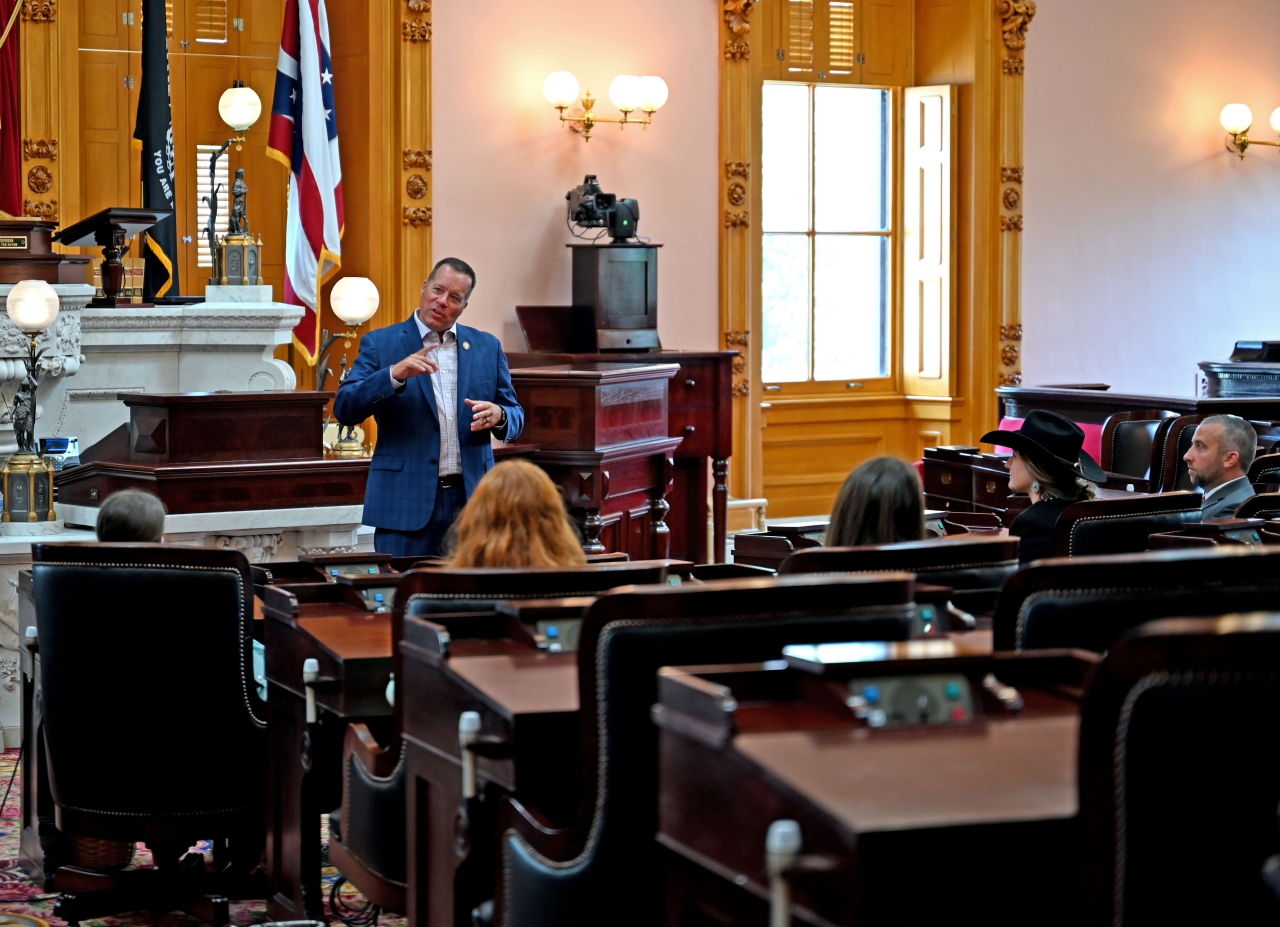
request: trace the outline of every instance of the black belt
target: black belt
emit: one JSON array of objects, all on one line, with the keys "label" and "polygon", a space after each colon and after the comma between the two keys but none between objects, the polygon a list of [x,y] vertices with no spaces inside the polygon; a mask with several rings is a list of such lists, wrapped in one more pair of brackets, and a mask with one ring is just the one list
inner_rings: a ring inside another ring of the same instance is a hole
[{"label": "black belt", "polygon": [[438,485],[440,489],[459,489],[464,488],[464,479],[462,474],[449,474],[451,475],[439,476]]}]

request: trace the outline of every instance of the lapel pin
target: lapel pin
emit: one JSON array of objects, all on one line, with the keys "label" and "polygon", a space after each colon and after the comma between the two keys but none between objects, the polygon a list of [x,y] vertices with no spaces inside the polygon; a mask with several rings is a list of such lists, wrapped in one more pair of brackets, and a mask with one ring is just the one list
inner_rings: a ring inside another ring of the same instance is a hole
[{"label": "lapel pin", "polygon": [[465,350],[469,350],[470,346],[469,342],[465,341],[463,343],[463,347]]}]

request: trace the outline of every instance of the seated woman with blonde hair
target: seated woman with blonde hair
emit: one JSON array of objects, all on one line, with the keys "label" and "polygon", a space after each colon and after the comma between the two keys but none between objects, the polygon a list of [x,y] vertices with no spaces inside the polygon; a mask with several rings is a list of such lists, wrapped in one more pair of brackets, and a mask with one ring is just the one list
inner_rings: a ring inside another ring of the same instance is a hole
[{"label": "seated woman with blonde hair", "polygon": [[447,567],[547,567],[585,565],[586,558],[557,488],[544,471],[530,462],[516,459],[499,463],[482,478],[452,529],[457,536],[454,552],[446,562]]}]

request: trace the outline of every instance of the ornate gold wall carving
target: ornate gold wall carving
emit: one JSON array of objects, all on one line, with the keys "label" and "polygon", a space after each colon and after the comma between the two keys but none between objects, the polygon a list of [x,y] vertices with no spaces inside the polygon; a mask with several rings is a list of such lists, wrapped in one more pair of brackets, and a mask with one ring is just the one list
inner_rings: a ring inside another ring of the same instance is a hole
[{"label": "ornate gold wall carving", "polygon": [[748,43],[729,40],[725,42],[724,54],[725,58],[731,60],[738,61],[750,58],[750,47]]},{"label": "ornate gold wall carving", "polygon": [[405,189],[408,196],[413,199],[421,199],[426,196],[428,189],[428,184],[426,179],[423,175],[415,173],[406,180]]},{"label": "ornate gold wall carving", "polygon": [[58,201],[54,200],[45,202],[29,200],[24,200],[24,216],[42,218],[55,222],[59,222]]},{"label": "ornate gold wall carving", "polygon": [[725,216],[725,228],[745,228],[750,226],[750,220],[749,213],[744,211],[726,211]]},{"label": "ornate gold wall carving", "polygon": [[415,228],[432,225],[432,207],[416,207],[404,206],[402,224],[411,226]]},{"label": "ornate gold wall carving", "polygon": [[1032,0],[998,0],[997,11],[1002,23],[1002,32],[1004,44],[1008,49],[1016,51],[1026,48],[1026,31],[1036,12],[1036,3]]},{"label": "ornate gold wall carving", "polygon": [[750,17],[755,4],[755,0],[723,0],[724,14],[724,19],[730,32],[737,36],[746,35],[750,30]]},{"label": "ornate gold wall carving", "polygon": [[29,169],[27,176],[27,186],[33,193],[40,194],[46,193],[51,189],[53,182],[52,172],[41,164]]},{"label": "ornate gold wall carving", "polygon": [[27,22],[42,23],[51,23],[57,21],[57,0],[23,0],[22,19]]},{"label": "ornate gold wall carving", "polygon": [[42,139],[36,140],[24,138],[23,143],[23,160],[38,159],[45,159],[57,161],[58,155],[58,143],[56,138],[49,141]]},{"label": "ornate gold wall carving", "polygon": [[410,170],[416,168],[420,168],[430,171],[432,168],[432,154],[431,150],[421,150],[405,148],[402,155],[404,170]]}]

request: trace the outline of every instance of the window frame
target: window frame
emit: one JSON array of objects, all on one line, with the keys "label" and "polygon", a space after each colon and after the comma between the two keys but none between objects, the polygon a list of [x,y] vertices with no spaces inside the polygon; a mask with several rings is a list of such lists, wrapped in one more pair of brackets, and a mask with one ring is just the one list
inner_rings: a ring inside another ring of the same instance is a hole
[{"label": "window frame", "polygon": [[[809,241],[809,368],[811,375],[814,368],[813,342],[815,337],[813,290],[814,286],[813,262],[816,236],[820,234],[886,238],[890,244],[886,284],[888,300],[886,373],[882,376],[851,380],[818,380],[811,377],[803,381],[773,381],[764,378],[761,364],[762,399],[793,397],[835,397],[848,398],[871,395],[881,398],[902,395],[901,355],[903,350],[902,247],[903,201],[900,163],[904,114],[904,88],[890,85],[857,83],[848,80],[832,81],[764,75],[759,79],[761,102],[765,83],[803,84],[815,89],[823,84],[887,91],[889,96],[889,152],[887,160],[889,204],[889,232],[818,233],[814,228],[815,199],[812,192],[816,174],[811,165],[809,232],[767,233],[761,221],[753,237],[755,260],[754,278],[761,357],[767,349],[763,340],[763,244],[765,234],[805,234]],[[756,163],[761,164],[761,180],[756,186],[755,214],[763,218],[763,116],[763,104],[756,108]],[[810,92],[811,161],[817,155],[812,145],[814,93]]]}]

